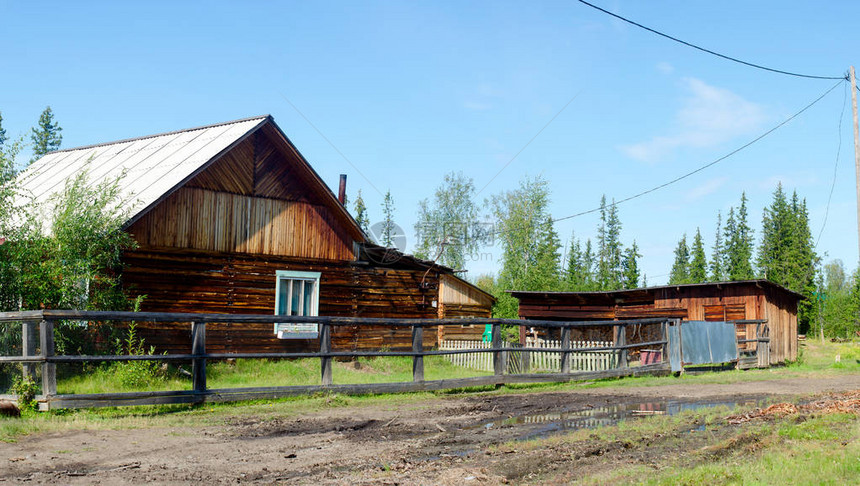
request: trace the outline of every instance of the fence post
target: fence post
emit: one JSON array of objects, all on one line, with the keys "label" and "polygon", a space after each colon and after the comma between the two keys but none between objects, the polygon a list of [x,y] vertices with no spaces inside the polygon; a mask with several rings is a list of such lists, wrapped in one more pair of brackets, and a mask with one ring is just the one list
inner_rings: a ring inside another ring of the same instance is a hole
[{"label": "fence post", "polygon": [[[412,330],[412,351],[415,353],[423,352],[423,335],[424,327],[417,325],[413,325]],[[413,382],[424,382],[424,360],[423,356],[417,356],[413,356]]]},{"label": "fence post", "polygon": [[[55,351],[54,336],[54,322],[49,320],[41,320],[39,327],[39,337],[40,341],[41,357],[46,360],[54,356]],[[57,384],[56,377],[56,364],[46,361],[42,363],[42,393],[46,399],[56,394],[56,388]],[[45,404],[50,409],[50,402]]]},{"label": "fence post", "polygon": [[507,369],[506,356],[500,351],[497,350],[502,347],[501,329],[501,325],[497,323],[492,323],[492,329],[491,340],[493,352],[493,367],[495,375],[503,375]]},{"label": "fence post", "polygon": [[662,336],[661,340],[665,341],[662,347],[662,351],[661,362],[666,364],[669,360],[669,342],[668,344],[669,336],[669,320],[663,322],[661,326],[662,332]]},{"label": "fence post", "polygon": [[[36,329],[36,322],[29,321],[22,323],[22,357],[32,357],[36,355],[37,342],[38,336]],[[23,379],[26,381],[34,381],[36,374],[36,365],[33,363],[22,363],[22,367]]]},{"label": "fence post", "polygon": [[[199,393],[205,392],[207,387],[206,364],[206,358],[195,357],[192,361],[192,387],[194,392]],[[206,355],[205,334],[205,322],[191,322],[192,344],[192,354],[198,356]]]},{"label": "fence post", "polygon": [[561,347],[562,351],[560,355],[561,363],[560,370],[562,374],[566,374],[570,373],[570,327],[563,327],[561,331]]},{"label": "fence post", "polygon": [[[320,353],[324,355],[331,352],[331,329],[328,322],[322,322],[320,325],[319,340],[320,338]],[[330,356],[321,356],[321,384],[324,386],[332,385],[333,381],[332,374],[332,360]]]},{"label": "fence post", "polygon": [[[621,347],[626,346],[626,325],[619,325],[615,327],[615,337],[616,347]],[[621,368],[628,368],[628,351],[625,347],[618,350],[619,354],[619,359],[618,366]]]}]

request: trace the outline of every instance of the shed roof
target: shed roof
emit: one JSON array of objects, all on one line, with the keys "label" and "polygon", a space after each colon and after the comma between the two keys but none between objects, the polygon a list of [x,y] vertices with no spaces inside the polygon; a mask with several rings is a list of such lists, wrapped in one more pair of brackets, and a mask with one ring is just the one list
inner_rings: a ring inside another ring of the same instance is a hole
[{"label": "shed roof", "polygon": [[517,298],[523,297],[528,298],[553,298],[562,299],[566,297],[576,297],[612,300],[619,299],[625,300],[630,299],[639,299],[649,297],[656,291],[667,289],[678,289],[712,287],[717,291],[722,287],[733,287],[747,285],[751,285],[759,287],[768,287],[801,300],[805,299],[805,296],[766,279],[757,279],[753,280],[728,281],[670,285],[647,287],[640,288],[608,291],[576,292],[525,291],[510,290],[506,292]]}]

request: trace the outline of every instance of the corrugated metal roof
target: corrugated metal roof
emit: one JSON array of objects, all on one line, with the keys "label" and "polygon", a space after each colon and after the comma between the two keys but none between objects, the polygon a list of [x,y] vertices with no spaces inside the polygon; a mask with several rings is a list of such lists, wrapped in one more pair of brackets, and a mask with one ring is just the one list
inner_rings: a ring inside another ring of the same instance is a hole
[{"label": "corrugated metal roof", "polygon": [[[125,206],[119,209],[129,211],[131,220],[175,188],[217,156],[267,120],[269,116],[261,116],[213,125],[102,144],[62,150],[47,154],[35,162],[17,177],[22,191],[21,204],[30,199],[39,204],[48,204],[53,195],[62,191],[68,182],[83,171],[88,171],[88,179],[91,185],[97,185],[105,181],[118,180],[121,197],[126,201]],[[45,221],[46,226],[51,222]]]}]

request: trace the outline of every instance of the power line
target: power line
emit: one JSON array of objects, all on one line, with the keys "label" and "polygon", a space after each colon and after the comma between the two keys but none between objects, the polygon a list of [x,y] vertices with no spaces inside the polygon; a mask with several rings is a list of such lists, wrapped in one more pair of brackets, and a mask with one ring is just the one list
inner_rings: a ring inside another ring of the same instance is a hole
[{"label": "power line", "polygon": [[838,164],[841,151],[842,141],[842,128],[843,118],[846,110],[847,102],[847,90],[844,90],[843,103],[843,108],[840,114],[838,129],[838,143],[836,155],[833,172],[833,176],[829,193],[823,222],[814,246],[817,249],[819,243],[827,223],[833,192],[834,192],[837,175]]},{"label": "power line", "polygon": [[676,42],[709,54],[731,61],[755,68],[785,75],[803,78],[830,80],[837,80],[847,79],[844,75],[840,77],[811,75],[798,73],[776,69],[745,61],[710,50],[669,35],[638,23],[583,0],[577,0],[581,3],[625,22],[658,35]]},{"label": "power line", "polygon": [[[766,137],[802,114],[820,101],[841,84],[845,81],[841,79],[835,84],[814,100],[795,113],[778,124],[745,144],[720,157],[715,160],[671,180],[661,184],[627,197],[618,201],[614,201],[611,205],[618,205],[636,199],[674,184],[721,162],[749,147]],[[599,207],[558,218],[552,219],[551,222],[556,223],[562,221],[597,212],[605,208]],[[498,230],[487,233],[487,236],[503,234],[505,230]]]},{"label": "power line", "polygon": [[[840,77],[840,81],[835,84],[812,102],[808,104],[800,110],[757,137],[743,145],[711,162],[662,184],[643,191],[612,203],[616,205],[633,200],[676,183],[708,168],[738,153],[766,137],[806,111],[825,97],[844,81]],[[566,216],[552,220],[554,223],[599,211],[602,208],[596,208]]]},{"label": "power line", "polygon": [[495,175],[476,193],[476,196],[483,192],[513,161],[550,125],[578,96],[578,92],[529,140]]}]

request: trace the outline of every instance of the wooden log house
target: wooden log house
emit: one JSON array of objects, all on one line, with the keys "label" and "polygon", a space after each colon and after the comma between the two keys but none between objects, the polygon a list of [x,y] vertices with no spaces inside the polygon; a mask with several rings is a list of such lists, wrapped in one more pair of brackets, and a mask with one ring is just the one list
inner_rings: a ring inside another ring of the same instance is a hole
[{"label": "wooden log house", "polygon": [[[676,318],[683,320],[716,321],[766,320],[770,341],[770,363],[775,364],[797,359],[797,306],[803,296],[767,280],[749,280],[728,282],[673,285],[603,292],[537,292],[515,291],[509,292],[519,300],[519,316],[523,319],[590,321],[588,320],[614,320],[659,317]],[[626,337],[627,343],[644,342],[656,337],[657,329],[637,329],[631,326]],[[737,324],[737,335],[740,340],[756,338],[756,324]],[[612,339],[608,332],[595,330],[574,338],[599,340]],[[741,348],[752,351],[757,343],[744,343]]]},{"label": "wooden log house", "polygon": [[[345,186],[337,198],[269,115],[208,126],[97,145],[62,150],[45,155],[20,175],[18,180],[36,202],[47,202],[73,176],[87,169],[91,185],[117,179],[130,216],[124,228],[140,246],[124,254],[123,285],[131,295],[144,295],[142,311],[244,314],[270,314],[408,318],[489,317],[494,300],[490,295],[457,276],[452,269],[375,245],[361,229],[344,206]],[[207,350],[211,352],[248,352],[291,351],[317,348],[316,325],[278,326],[223,323],[207,327]],[[409,329],[335,327],[332,334],[333,349],[412,348]],[[137,324],[142,337],[160,352],[189,352],[190,344],[188,324]],[[450,325],[447,329],[427,328],[424,345],[433,347],[446,333],[479,339],[483,330]]]}]

